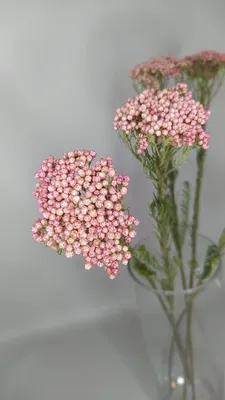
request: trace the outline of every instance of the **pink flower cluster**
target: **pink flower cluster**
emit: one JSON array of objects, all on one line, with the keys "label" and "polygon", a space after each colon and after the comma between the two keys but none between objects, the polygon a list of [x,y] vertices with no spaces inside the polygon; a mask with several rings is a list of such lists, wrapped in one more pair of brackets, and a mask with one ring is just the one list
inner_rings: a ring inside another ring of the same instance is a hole
[{"label": "pink flower cluster", "polygon": [[119,270],[119,263],[126,265],[131,256],[128,245],[136,235],[135,228],[139,223],[137,219],[125,211],[123,204],[124,197],[127,193],[127,187],[129,183],[129,177],[122,175],[118,175],[113,166],[111,158],[107,157],[96,162],[94,166],[89,165],[96,156],[96,151],[74,151],[64,154],[61,159],[55,159],[52,155],[43,161],[35,176],[39,180],[36,184],[36,189],[33,193],[37,200],[42,217],[37,220],[32,227],[34,241],[40,242],[66,256],[71,257],[80,253],[85,259],[85,268],[89,269],[95,264],[100,267],[104,266],[106,271],[112,279],[116,276]]},{"label": "pink flower cluster", "polygon": [[220,63],[225,63],[225,53],[220,53],[216,51],[210,50],[206,50],[208,51],[201,51],[191,56],[193,60],[197,59],[201,59],[202,61],[206,63],[212,61],[214,61]]},{"label": "pink flower cluster", "polygon": [[217,75],[220,70],[225,67],[225,53],[220,53],[216,51],[210,51],[208,50],[199,52],[190,56],[187,56],[181,59],[171,56],[163,56],[149,59],[149,60],[141,63],[129,72],[129,76],[144,86],[144,88],[153,88],[156,90],[160,90],[160,85],[165,87],[166,80],[169,78],[176,78],[176,81],[184,81],[185,79],[183,72],[192,77],[204,76],[208,80],[216,78]]},{"label": "pink flower cluster", "polygon": [[202,51],[189,56],[185,57],[179,61],[180,70],[185,72],[189,74],[198,76],[200,75],[205,77],[211,79],[215,78],[218,73],[221,69],[225,67],[225,53],[220,53],[216,51]]},{"label": "pink flower cluster", "polygon": [[141,83],[146,87],[152,87],[157,90],[160,88],[160,79],[164,77],[165,78],[170,78],[178,76],[180,72],[178,59],[172,56],[168,55],[169,56],[164,56],[156,58],[152,58],[147,61],[137,65],[134,69],[129,72],[130,77]]},{"label": "pink flower cluster", "polygon": [[146,150],[150,143],[154,142],[165,141],[176,147],[180,147],[185,145],[192,146],[196,145],[200,146],[204,149],[208,148],[209,135],[204,130],[202,126],[205,124],[209,116],[210,112],[204,109],[200,103],[193,100],[191,91],[189,91],[186,84],[178,84],[173,87],[160,91],[155,95],[153,89],[148,89],[139,95],[130,99],[120,108],[116,112],[114,120],[114,129],[122,132],[128,135],[132,133],[136,133],[137,144],[136,153],[141,153]]}]

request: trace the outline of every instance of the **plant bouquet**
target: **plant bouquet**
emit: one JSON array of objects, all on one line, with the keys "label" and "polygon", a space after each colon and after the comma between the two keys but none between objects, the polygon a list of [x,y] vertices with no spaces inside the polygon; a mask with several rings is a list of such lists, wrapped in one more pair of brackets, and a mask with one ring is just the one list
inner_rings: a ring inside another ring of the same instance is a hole
[{"label": "plant bouquet", "polygon": [[[166,363],[168,368],[166,387],[162,397],[168,398],[168,383],[171,388],[170,395],[175,398],[192,399],[214,399],[218,397],[209,372],[204,370],[203,365],[209,362],[200,353],[206,353],[204,348],[200,350],[201,344],[197,344],[194,319],[195,299],[218,274],[221,259],[225,246],[225,229],[216,244],[204,238],[199,232],[200,199],[204,168],[210,138],[206,125],[210,114],[209,108],[225,77],[225,55],[212,51],[204,51],[181,59],[170,56],[153,58],[137,66],[130,73],[137,96],[127,100],[125,104],[115,112],[114,126],[128,149],[141,164],[146,177],[153,182],[153,198],[149,205],[149,213],[158,243],[158,252],[152,252],[150,239],[146,239],[132,250],[132,257],[129,267],[132,277],[141,285],[151,290],[157,297],[172,328],[172,340]],[[177,196],[176,183],[180,168],[185,162],[192,151],[196,152],[197,173],[193,190],[190,182],[185,181],[181,193]],[[176,361],[176,350],[181,365],[177,368]]]},{"label": "plant bouquet", "polygon": [[[168,350],[163,347],[163,363],[166,367],[166,372],[161,372],[159,398],[163,400],[172,396],[176,399],[217,399],[217,385],[207,368],[209,364],[204,357],[205,352],[201,345],[202,339],[196,346],[194,338],[195,322],[194,317],[195,301],[217,277],[225,244],[225,230],[216,245],[199,234],[200,197],[202,185],[204,166],[210,138],[205,127],[210,113],[208,109],[225,76],[225,55],[207,51],[180,60],[170,56],[153,59],[141,64],[130,72],[137,92],[136,97],[127,100],[125,104],[115,112],[114,126],[128,149],[141,164],[145,175],[153,184],[153,198],[148,208],[157,243],[157,250],[153,250],[151,246],[152,238],[146,238],[136,246],[131,245],[136,233],[136,228],[139,222],[130,212],[129,207],[124,202],[130,178],[117,173],[109,157],[104,158],[91,165],[96,156],[95,151],[82,150],[65,153],[59,160],[50,155],[42,164],[35,176],[38,180],[34,193],[42,215],[33,225],[33,239],[68,257],[81,254],[85,260],[85,268],[89,269],[94,265],[104,268],[112,280],[117,275],[121,263],[127,265],[131,275],[139,284],[152,292],[161,308],[166,319],[161,329],[166,330],[164,324],[168,324],[170,331],[167,336]],[[185,162],[192,151],[196,152],[197,173],[192,204],[191,185],[188,181],[184,182],[181,195],[176,196],[176,183],[180,168]]]}]

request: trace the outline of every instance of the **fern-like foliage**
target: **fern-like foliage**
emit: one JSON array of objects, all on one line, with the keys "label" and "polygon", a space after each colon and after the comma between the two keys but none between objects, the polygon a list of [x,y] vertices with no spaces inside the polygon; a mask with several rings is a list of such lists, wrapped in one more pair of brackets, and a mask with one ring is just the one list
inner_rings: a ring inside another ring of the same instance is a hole
[{"label": "fern-like foliage", "polygon": [[221,234],[218,244],[218,249],[221,255],[223,255],[223,254],[225,247],[225,229],[224,229]]},{"label": "fern-like foliage", "polygon": [[141,276],[145,278],[151,285],[154,289],[155,287],[155,278],[157,271],[158,270],[154,268],[154,262],[150,254],[143,243],[135,249],[133,249],[132,254],[131,264],[132,268],[133,269]]},{"label": "fern-like foliage", "polygon": [[202,281],[210,277],[213,273],[220,259],[220,254],[218,250],[218,246],[214,244],[210,244],[207,249],[203,270],[201,277],[201,281]]},{"label": "fern-like foliage", "polygon": [[203,270],[201,277],[200,276],[201,281],[202,281],[212,276],[215,269],[218,265],[220,261],[224,251],[225,247],[225,228],[222,232],[217,245],[215,244],[210,244],[207,249]]}]

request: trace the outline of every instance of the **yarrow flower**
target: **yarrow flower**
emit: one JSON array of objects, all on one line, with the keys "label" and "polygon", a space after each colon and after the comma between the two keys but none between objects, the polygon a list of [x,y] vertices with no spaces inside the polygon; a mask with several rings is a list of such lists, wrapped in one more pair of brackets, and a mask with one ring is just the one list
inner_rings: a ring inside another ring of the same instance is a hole
[{"label": "yarrow flower", "polygon": [[207,50],[208,51],[201,51],[192,55],[179,59],[170,55],[153,58],[147,61],[141,63],[129,72],[129,76],[133,79],[136,91],[140,93],[143,89],[152,88],[156,91],[161,90],[171,84],[179,82],[187,83],[192,89],[192,83],[194,83],[193,89],[196,93],[197,99],[202,98],[204,92],[204,104],[209,105],[212,99],[215,95],[220,87],[225,77],[225,53]]},{"label": "yarrow flower", "polygon": [[185,57],[179,61],[179,67],[182,73],[184,72],[192,77],[196,77],[200,76],[207,80],[214,79],[221,70],[225,68],[225,53],[220,53],[216,51],[202,51],[189,56]]},{"label": "yarrow flower", "polygon": [[96,156],[96,152],[83,150],[65,153],[61,159],[55,159],[52,155],[43,161],[35,176],[38,180],[34,194],[40,207],[39,211],[43,215],[32,225],[33,240],[44,244],[69,258],[80,253],[85,259],[85,268],[89,269],[95,264],[100,267],[104,266],[111,280],[118,274],[120,262],[126,266],[131,255],[128,245],[136,234],[135,228],[139,223],[137,219],[128,212],[123,204],[129,182],[129,176],[119,175],[113,167],[111,157],[101,159],[92,167],[91,162]]},{"label": "yarrow flower", "polygon": [[173,78],[179,75],[180,72],[178,59],[172,56],[168,55],[169,56],[163,56],[149,59],[149,60],[139,64],[133,69],[129,72],[129,76],[133,79],[140,83],[145,87],[151,87],[156,90],[160,89],[160,85],[164,79]]},{"label": "yarrow flower", "polygon": [[143,152],[150,144],[160,142],[166,142],[176,147],[187,146],[201,146],[204,150],[208,148],[209,135],[204,131],[203,127],[209,116],[210,112],[206,110],[200,103],[193,100],[191,91],[189,91],[186,84],[178,84],[173,87],[160,91],[155,95],[153,89],[147,89],[137,96],[128,100],[122,107],[117,110],[114,120],[114,129],[118,130],[127,135],[135,134],[137,140],[136,151],[138,154]]}]

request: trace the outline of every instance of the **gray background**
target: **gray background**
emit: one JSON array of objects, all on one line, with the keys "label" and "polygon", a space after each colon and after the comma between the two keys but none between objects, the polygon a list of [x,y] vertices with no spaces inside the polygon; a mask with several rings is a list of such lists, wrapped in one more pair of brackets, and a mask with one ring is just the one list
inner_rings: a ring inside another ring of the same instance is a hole
[{"label": "gray background", "polygon": [[[100,157],[110,155],[119,171],[131,176],[129,199],[133,212],[141,221],[140,232],[147,232],[149,227],[146,221],[147,203],[152,188],[144,178],[140,167],[122,145],[112,127],[114,112],[133,92],[127,71],[137,63],[153,55],[160,55],[170,52],[179,57],[203,49],[225,50],[225,0],[113,0],[4,1],[0,0],[0,161],[1,178],[0,219],[1,224],[0,257],[1,263],[0,300],[1,386],[4,400],[67,399],[90,399],[93,395],[104,400],[114,398],[147,399],[140,386],[122,361],[121,351],[112,347],[103,331],[99,333],[91,322],[107,319],[112,315],[112,325],[116,331],[121,332],[133,321],[132,332],[136,332],[135,301],[134,289],[125,269],[113,283],[101,270],[84,271],[82,260],[78,259],[67,260],[33,242],[31,236],[31,225],[38,215],[35,201],[31,194],[35,185],[34,174],[43,159],[50,154],[60,157],[63,152],[81,148],[95,149]],[[212,137],[206,168],[201,217],[201,231],[216,240],[225,224],[224,131],[224,87],[213,104],[209,127]],[[182,177],[191,177],[194,171],[194,165],[191,161],[183,172]],[[93,382],[83,386],[81,376],[85,379],[86,374],[92,376]],[[77,381],[72,375],[68,383],[68,371],[76,370],[78,364]],[[128,314],[128,324],[123,328],[123,309]],[[71,335],[60,328],[69,324],[73,327]],[[48,378],[43,371],[43,366],[52,373]],[[37,354],[30,338],[36,338]],[[97,363],[101,365],[98,373],[93,373]],[[73,355],[75,346],[79,351]],[[105,371],[108,362],[109,374]],[[90,339],[96,344],[90,346]],[[86,351],[81,352],[82,345]]]}]

